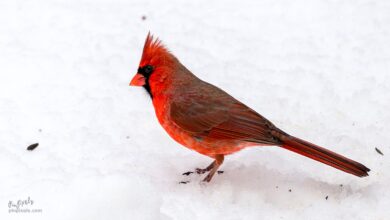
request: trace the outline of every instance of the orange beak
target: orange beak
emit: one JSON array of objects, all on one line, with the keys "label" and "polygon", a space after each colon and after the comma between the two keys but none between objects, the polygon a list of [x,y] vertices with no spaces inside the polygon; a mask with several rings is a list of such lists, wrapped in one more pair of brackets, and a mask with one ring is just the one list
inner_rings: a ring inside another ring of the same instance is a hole
[{"label": "orange beak", "polygon": [[145,85],[146,81],[145,83],[145,77],[142,75],[138,73],[133,77],[133,78],[130,83],[129,85],[132,86],[141,86]]}]

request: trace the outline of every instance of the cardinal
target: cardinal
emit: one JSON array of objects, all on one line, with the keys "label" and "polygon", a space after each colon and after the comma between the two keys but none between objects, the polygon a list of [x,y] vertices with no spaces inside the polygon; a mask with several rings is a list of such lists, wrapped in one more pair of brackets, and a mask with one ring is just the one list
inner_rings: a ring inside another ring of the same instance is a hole
[{"label": "cardinal", "polygon": [[367,176],[370,169],[362,164],[304,140],[290,135],[280,129],[260,114],[236,99],[221,89],[200,79],[189,70],[163,45],[159,39],[154,39],[149,31],[144,45],[141,60],[137,72],[130,82],[130,86],[142,86],[151,97],[158,121],[165,130],[175,141],[188,148],[214,159],[212,163],[204,169],[196,169],[197,173],[208,173],[203,181],[209,182],[222,164],[226,155],[232,154],[250,146],[277,146],[289,150],[359,177]]}]

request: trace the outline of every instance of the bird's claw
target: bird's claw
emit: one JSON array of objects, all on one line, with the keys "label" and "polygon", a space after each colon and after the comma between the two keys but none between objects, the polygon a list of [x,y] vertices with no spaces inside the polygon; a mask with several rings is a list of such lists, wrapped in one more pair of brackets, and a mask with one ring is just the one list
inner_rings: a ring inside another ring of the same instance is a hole
[{"label": "bird's claw", "polygon": [[197,174],[203,174],[207,172],[209,170],[206,169],[196,168],[195,171]]}]

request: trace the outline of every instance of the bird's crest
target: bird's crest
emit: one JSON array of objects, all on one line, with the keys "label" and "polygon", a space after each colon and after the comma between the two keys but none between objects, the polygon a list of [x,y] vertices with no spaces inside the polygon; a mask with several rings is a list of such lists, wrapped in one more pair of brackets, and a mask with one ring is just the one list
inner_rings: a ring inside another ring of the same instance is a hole
[{"label": "bird's crest", "polygon": [[149,32],[145,41],[142,57],[140,65],[141,66],[149,64],[167,64],[170,62],[172,62],[174,57],[158,38],[154,39],[153,35],[149,34],[151,33]]}]

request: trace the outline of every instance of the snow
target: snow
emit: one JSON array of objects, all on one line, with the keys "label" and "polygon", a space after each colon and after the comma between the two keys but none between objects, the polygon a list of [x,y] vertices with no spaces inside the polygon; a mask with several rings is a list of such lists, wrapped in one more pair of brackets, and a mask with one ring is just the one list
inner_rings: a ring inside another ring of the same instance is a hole
[{"label": "snow", "polygon": [[[385,0],[326,0],[200,1],[80,0],[58,1],[45,1],[1,0],[0,8],[0,219],[257,219],[388,219],[390,203],[390,137],[388,131],[390,120],[390,2]],[[184,172],[209,165],[211,159],[184,148],[171,140],[157,122],[150,99],[143,89],[129,87],[128,83],[138,67],[144,40],[149,30],[161,39],[168,48],[192,71],[201,78],[220,87],[256,110],[287,132],[326,147],[360,162],[372,169],[369,177],[359,179],[277,147],[249,148],[226,158],[222,168],[226,172],[218,175],[209,183],[200,183],[203,177],[198,175],[182,176]],[[9,213],[8,203],[29,198],[35,202],[22,208],[43,210],[37,213]],[[36,142],[40,145],[33,151],[26,151],[27,146]],[[383,152],[383,156],[374,151],[376,146]],[[178,184],[188,180],[189,184]]]}]

